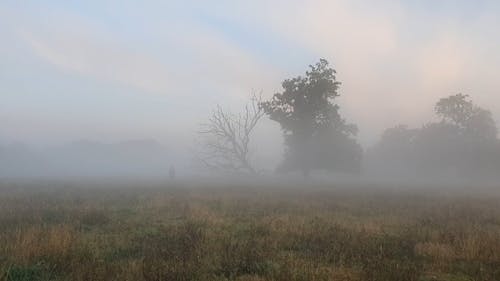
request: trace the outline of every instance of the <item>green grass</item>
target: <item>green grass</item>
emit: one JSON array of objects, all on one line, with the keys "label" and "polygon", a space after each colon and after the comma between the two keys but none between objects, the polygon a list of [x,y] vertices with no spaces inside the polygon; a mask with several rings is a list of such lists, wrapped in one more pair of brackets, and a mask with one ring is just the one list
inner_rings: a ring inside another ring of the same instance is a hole
[{"label": "green grass", "polygon": [[35,280],[263,280],[290,281],[296,280],[439,281],[500,280],[500,197],[492,193],[485,195],[455,194],[404,189],[397,191],[372,187],[351,187],[321,186],[298,188],[274,187],[119,187],[39,185],[2,184],[0,188],[0,280],[10,281]]}]

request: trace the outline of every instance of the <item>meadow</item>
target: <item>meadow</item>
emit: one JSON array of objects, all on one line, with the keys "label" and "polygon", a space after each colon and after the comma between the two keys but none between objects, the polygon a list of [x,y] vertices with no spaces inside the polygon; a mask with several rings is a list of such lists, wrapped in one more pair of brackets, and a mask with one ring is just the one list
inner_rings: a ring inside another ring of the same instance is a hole
[{"label": "meadow", "polygon": [[500,280],[500,192],[475,193],[472,187],[462,190],[388,186],[313,185],[248,187],[244,185],[203,186],[199,184],[113,185],[53,183],[49,182],[30,183],[2,182],[0,186],[0,281],[52,280],[145,280],[188,280],[291,281],[295,280],[438,281]]}]

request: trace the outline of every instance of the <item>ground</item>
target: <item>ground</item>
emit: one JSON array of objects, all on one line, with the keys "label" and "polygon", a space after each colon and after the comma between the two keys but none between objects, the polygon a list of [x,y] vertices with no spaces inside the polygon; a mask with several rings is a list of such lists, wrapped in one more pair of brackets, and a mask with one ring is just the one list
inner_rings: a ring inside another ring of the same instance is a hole
[{"label": "ground", "polygon": [[273,280],[282,281],[305,280],[369,280],[377,281],[448,280],[452,281],[500,280],[500,192],[474,193],[472,187],[463,189],[423,187],[331,185],[267,186],[250,187],[242,185],[203,186],[199,184],[111,185],[54,183],[49,182],[29,183],[4,182],[0,184],[0,280],[242,280]]}]

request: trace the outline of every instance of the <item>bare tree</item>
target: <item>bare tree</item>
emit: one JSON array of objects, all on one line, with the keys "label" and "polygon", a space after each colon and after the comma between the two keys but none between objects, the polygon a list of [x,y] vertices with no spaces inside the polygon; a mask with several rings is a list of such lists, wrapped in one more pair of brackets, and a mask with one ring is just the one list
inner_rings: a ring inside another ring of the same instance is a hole
[{"label": "bare tree", "polygon": [[200,148],[197,157],[206,167],[213,169],[231,171],[243,171],[255,174],[257,170],[251,165],[250,158],[250,144],[251,136],[260,119],[265,115],[260,106],[262,100],[260,94],[253,93],[249,103],[245,106],[244,111],[238,114],[234,114],[229,111],[225,110],[219,105],[214,109],[206,123],[201,124],[199,132],[200,140]]}]

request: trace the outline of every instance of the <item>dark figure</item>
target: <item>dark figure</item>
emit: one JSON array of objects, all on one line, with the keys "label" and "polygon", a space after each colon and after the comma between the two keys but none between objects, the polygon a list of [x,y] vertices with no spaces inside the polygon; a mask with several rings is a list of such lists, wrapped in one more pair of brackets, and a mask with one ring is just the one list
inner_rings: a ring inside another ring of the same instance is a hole
[{"label": "dark figure", "polygon": [[175,180],[176,173],[175,168],[173,165],[171,166],[170,167],[169,172],[169,176],[170,180]]}]

